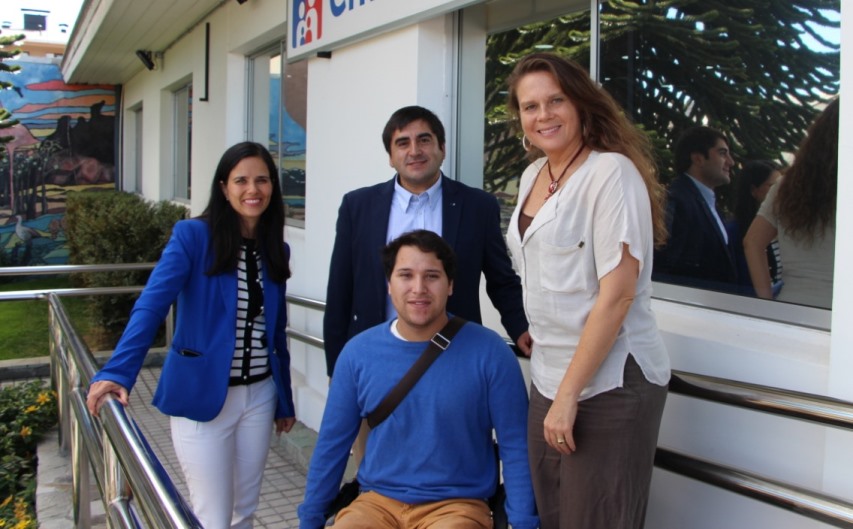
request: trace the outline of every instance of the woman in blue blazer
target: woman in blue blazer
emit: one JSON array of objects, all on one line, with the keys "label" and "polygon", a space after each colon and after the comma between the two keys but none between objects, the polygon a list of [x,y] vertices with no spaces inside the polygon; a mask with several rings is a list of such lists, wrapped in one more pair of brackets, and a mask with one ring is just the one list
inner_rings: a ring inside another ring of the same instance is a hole
[{"label": "woman in blue blazer", "polygon": [[173,302],[178,302],[176,329],[153,400],[154,406],[171,417],[172,440],[188,486],[193,510],[206,529],[250,528],[258,503],[263,471],[270,443],[272,422],[277,434],[290,431],[295,421],[286,337],[285,280],[290,276],[289,249],[283,241],[284,212],[278,173],[269,152],[259,143],[243,142],[228,149],[218,163],[207,207],[200,217],[178,222],[160,259],[133,310],[129,322],[110,360],[92,381],[86,404],[94,416],[110,394],[125,405],[153,339]]}]

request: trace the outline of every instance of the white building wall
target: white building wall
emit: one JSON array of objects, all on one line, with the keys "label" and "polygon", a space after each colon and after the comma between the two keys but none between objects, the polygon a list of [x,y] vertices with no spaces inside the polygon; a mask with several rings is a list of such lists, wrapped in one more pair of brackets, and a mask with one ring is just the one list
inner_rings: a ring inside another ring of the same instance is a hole
[{"label": "white building wall", "polygon": [[[323,301],[338,207],[345,191],[387,180],[393,173],[381,142],[381,130],[392,111],[404,105],[419,104],[434,110],[448,127],[451,161],[459,155],[453,152],[456,105],[452,17],[440,17],[334,50],[330,59],[310,58],[308,71],[306,227],[288,227],[285,235],[293,250],[293,277],[288,283],[289,293]],[[210,17],[211,30],[209,103],[196,102],[203,89],[204,25],[199,25],[166,52],[162,70],[141,73],[124,86],[124,109],[144,106],[144,194],[154,199],[172,195],[164,186],[170,159],[170,90],[185,79],[193,79],[193,215],[202,211],[218,155],[229,145],[245,138],[246,55],[285,37],[285,0],[254,0],[243,5],[230,1]],[[846,273],[836,276],[832,333],[659,301],[653,305],[676,369],[832,396],[853,401],[853,299],[853,280]],[[669,397],[660,438],[660,445],[690,455],[831,493],[853,499],[853,451],[849,450],[852,434],[673,395]],[[656,468],[647,528],[819,528],[825,525]],[[323,352],[291,339],[297,418],[317,430],[328,385]],[[292,328],[322,338],[322,319],[319,312],[293,307],[290,314]],[[842,112],[840,168],[853,166],[853,112]],[[853,263],[853,242],[842,236],[837,239],[836,270],[850,270]],[[839,183],[839,205],[853,201],[853,186],[841,173]],[[842,88],[852,84],[853,57],[842,54]],[[853,225],[851,209],[840,207],[837,215],[840,234]],[[853,12],[842,12],[842,34],[853,35]],[[487,312],[486,324],[499,328],[493,309]],[[452,173],[453,162],[444,167]]]},{"label": "white building wall", "polygon": [[[836,218],[837,232],[835,252],[835,270],[833,300],[833,324],[829,392],[830,396],[853,402],[853,324],[853,274],[847,273],[853,266],[853,239],[848,235],[853,227],[853,210],[849,206],[853,197],[853,185],[847,169],[853,165],[853,114],[850,110],[853,99],[853,53],[849,52],[853,36],[853,9],[841,9],[842,45],[847,44],[841,55],[841,91],[843,95],[841,103],[839,142],[839,165]],[[853,502],[853,480],[850,476],[853,468],[853,453],[850,449],[853,438],[853,433],[835,430],[830,430],[827,437],[827,455],[824,465],[826,474],[825,483],[828,490]]]},{"label": "white building wall", "polygon": [[[672,360],[673,369],[825,395],[829,378],[829,333],[665,302],[654,302],[654,309]],[[668,399],[659,440],[659,446],[716,463],[753,472],[776,480],[824,491],[826,428],[700,400],[671,393]],[[655,468],[647,527],[738,528],[772,527],[777,528],[811,528],[825,525],[810,522],[798,515],[741,498],[735,494]]]},{"label": "white building wall", "polygon": [[[173,119],[172,92],[189,82],[193,84],[192,166],[192,197],[189,205],[193,214],[199,214],[206,204],[213,174],[219,158],[227,147],[246,138],[246,89],[247,55],[263,47],[276,44],[284,37],[286,0],[254,0],[243,5],[229,1],[167,49],[156,70],[143,70],[124,85],[122,106],[124,115],[141,105],[143,110],[143,195],[156,200],[171,198],[173,151],[175,140],[172,133]],[[208,102],[198,101],[205,94],[205,23],[210,23]],[[126,119],[123,123],[123,137],[131,137],[132,120]],[[123,174],[133,174],[130,157],[124,157]],[[125,142],[124,149],[133,147]]]}]

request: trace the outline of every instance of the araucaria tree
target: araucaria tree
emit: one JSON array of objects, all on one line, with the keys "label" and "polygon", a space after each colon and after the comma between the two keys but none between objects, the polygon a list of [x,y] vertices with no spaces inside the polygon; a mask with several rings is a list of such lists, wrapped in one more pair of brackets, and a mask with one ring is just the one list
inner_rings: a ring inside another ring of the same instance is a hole
[{"label": "araucaria tree", "polygon": [[[786,153],[794,152],[808,125],[826,101],[839,92],[840,28],[840,0],[633,0],[608,0],[600,5],[600,81],[639,126],[649,133],[655,145],[663,180],[670,178],[671,147],[681,130],[700,123],[722,130],[730,137],[736,158],[784,160]],[[544,47],[583,63],[588,63],[591,38],[589,10],[490,36],[488,49],[486,99],[486,189],[500,190],[523,169],[518,138],[510,132],[506,120],[506,77],[519,58]]]},{"label": "araucaria tree", "polygon": [[[12,83],[5,79],[12,73],[20,69],[18,65],[10,65],[5,62],[21,53],[19,48],[10,49],[23,39],[25,35],[20,35],[4,36],[0,33],[0,73],[3,74],[0,78],[0,90],[6,90],[14,87]],[[7,109],[0,107],[0,145],[10,142],[12,137],[3,135],[3,130],[12,127],[18,123]]]}]

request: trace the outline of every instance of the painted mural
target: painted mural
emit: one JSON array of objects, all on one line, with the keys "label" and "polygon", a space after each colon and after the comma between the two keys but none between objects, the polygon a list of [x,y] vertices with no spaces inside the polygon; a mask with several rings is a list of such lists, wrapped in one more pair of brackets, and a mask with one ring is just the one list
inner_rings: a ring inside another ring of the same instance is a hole
[{"label": "painted mural", "polygon": [[115,125],[116,91],[113,85],[68,85],[63,82],[59,66],[55,61],[24,58],[7,62],[21,66],[16,74],[0,74],[15,87],[10,90],[0,91],[0,102],[20,123],[12,128],[1,130],[0,134],[14,139],[0,147],[4,151],[0,157],[0,266],[68,264],[68,252],[65,236],[65,201],[68,194],[88,188],[115,188]]}]

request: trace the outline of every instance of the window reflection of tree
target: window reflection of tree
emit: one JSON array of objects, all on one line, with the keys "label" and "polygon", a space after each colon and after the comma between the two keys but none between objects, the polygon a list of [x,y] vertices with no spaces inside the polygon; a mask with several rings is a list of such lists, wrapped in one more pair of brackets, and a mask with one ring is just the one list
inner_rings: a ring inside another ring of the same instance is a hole
[{"label": "window reflection of tree", "polygon": [[[721,130],[731,138],[735,160],[766,159],[784,162],[787,154],[793,152],[823,104],[840,89],[840,0],[795,0],[769,3],[764,0],[677,0],[663,3],[610,0],[600,5],[600,80],[621,103],[637,124],[649,133],[655,146],[663,183],[672,178],[672,146],[680,132],[691,125],[704,124]],[[588,65],[590,45],[590,13],[587,9],[489,36],[486,61],[485,189],[504,199],[507,212],[512,210],[516,182],[527,163],[522,156],[519,139],[507,125],[505,80],[517,59],[543,47]],[[727,211],[732,211],[733,190],[721,188],[718,196]]]}]

